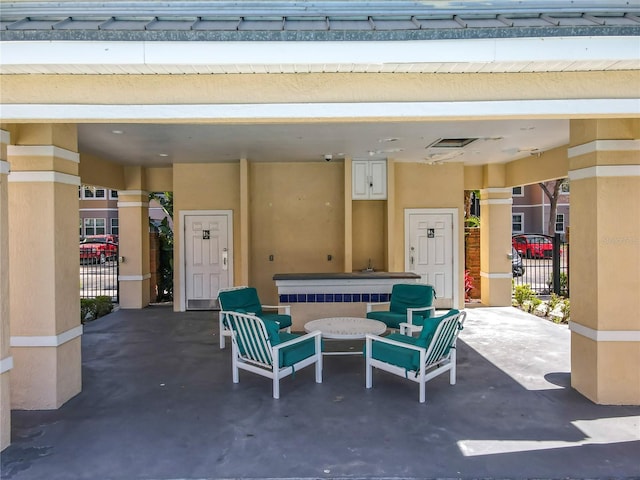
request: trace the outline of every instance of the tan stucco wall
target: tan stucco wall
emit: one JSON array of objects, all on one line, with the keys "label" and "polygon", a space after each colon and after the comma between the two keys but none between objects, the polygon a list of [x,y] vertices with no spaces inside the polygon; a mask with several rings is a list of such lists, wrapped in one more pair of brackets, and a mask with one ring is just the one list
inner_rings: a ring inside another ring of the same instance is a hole
[{"label": "tan stucco wall", "polygon": [[562,146],[536,155],[511,162],[505,165],[506,172],[505,181],[506,186],[510,187],[542,182],[567,177],[568,173],[569,162],[567,154],[567,146]]},{"label": "tan stucco wall", "polygon": [[[174,212],[174,232],[180,232],[183,227],[180,223],[180,211],[187,210],[231,210],[233,214],[233,224],[234,254],[237,255],[240,250],[240,220],[239,216],[240,206],[240,167],[238,162],[231,163],[201,164],[174,164],[173,171]],[[179,281],[183,266],[179,263],[182,235],[174,235],[174,309],[179,308],[182,293]],[[238,264],[234,263],[234,279],[241,277]]]},{"label": "tan stucco wall", "polygon": [[[314,272],[343,272],[344,256],[343,250],[344,232],[344,168],[342,162],[266,163],[251,163],[250,184],[250,283],[257,288],[263,303],[277,303],[277,291],[272,277],[276,273]],[[269,255],[274,255],[274,261],[269,261]],[[332,256],[331,262],[327,258],[328,254]]]},{"label": "tan stucco wall", "polygon": [[[9,288],[10,284],[9,273],[9,245],[8,216],[8,176],[6,172],[0,174],[0,360],[4,360],[6,366],[4,372],[0,373],[0,452],[10,444],[10,371],[8,363],[11,355],[10,348],[10,321]],[[7,162],[7,143],[10,139],[10,133],[3,129],[0,133],[0,162]]]},{"label": "tan stucco wall", "polygon": [[125,185],[124,176],[124,171],[122,165],[107,161],[86,153],[80,153],[79,173],[82,183],[86,185],[93,185],[118,190],[123,190]]},{"label": "tan stucco wall", "polygon": [[172,167],[156,167],[152,168],[146,168],[145,177],[146,175],[147,190],[150,192],[158,192],[173,191],[173,171]]},{"label": "tan stucco wall", "polygon": [[[34,103],[107,104],[250,103],[290,102],[431,101],[504,100],[586,98],[636,98],[640,72],[635,71],[603,72],[496,73],[488,74],[373,74],[335,73],[309,74],[193,75],[4,75],[0,99],[4,103]],[[168,98],[166,92],[172,92]]]},{"label": "tan stucco wall", "polygon": [[[459,213],[458,218],[460,223],[459,234],[456,240],[458,247],[458,278],[464,278],[464,231],[462,227],[464,195],[464,166],[460,163],[440,165],[394,162],[394,213],[395,219],[393,231],[388,232],[393,242],[393,252],[389,262],[389,271],[404,271],[405,251],[404,231],[405,233],[404,216],[405,209],[424,208],[457,208]],[[464,300],[464,288],[462,280],[458,286],[458,298]],[[458,305],[454,308],[462,307]]]},{"label": "tan stucco wall", "polygon": [[387,228],[387,214],[386,201],[380,200],[371,200],[367,201],[353,201],[353,208],[352,230],[353,238],[352,246],[353,270],[355,271],[367,268],[370,260],[373,268],[379,271],[387,270],[386,248]]}]

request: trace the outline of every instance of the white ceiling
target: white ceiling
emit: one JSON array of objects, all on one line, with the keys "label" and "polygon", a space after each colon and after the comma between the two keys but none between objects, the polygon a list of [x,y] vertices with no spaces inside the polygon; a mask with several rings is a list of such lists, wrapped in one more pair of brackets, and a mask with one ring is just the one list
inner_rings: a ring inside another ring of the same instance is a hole
[{"label": "white ceiling", "polygon": [[[80,124],[79,129],[80,150],[118,163],[154,166],[170,165],[174,163],[195,163],[228,161],[246,158],[252,161],[322,161],[326,155],[332,155],[335,161],[346,156],[355,159],[393,158],[398,161],[429,162],[452,161],[472,165],[506,162],[531,155],[531,150],[544,151],[567,144],[569,139],[569,120],[497,120],[493,121],[359,122],[205,125],[187,124]],[[453,149],[426,148],[440,138],[479,138],[463,148]]]}]

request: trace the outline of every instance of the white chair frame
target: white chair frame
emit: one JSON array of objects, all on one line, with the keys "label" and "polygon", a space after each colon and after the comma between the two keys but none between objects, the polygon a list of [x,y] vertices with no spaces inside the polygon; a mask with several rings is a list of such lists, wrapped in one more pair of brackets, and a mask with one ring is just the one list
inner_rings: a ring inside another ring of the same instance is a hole
[{"label": "white chair frame", "polygon": [[[419,383],[419,403],[425,403],[426,382],[445,372],[449,371],[449,383],[454,386],[456,382],[456,343],[458,335],[466,317],[466,312],[461,311],[456,315],[446,318],[438,326],[431,342],[426,348],[407,344],[383,337],[369,334],[366,335],[366,367],[365,380],[367,389],[372,388],[373,367],[402,377],[415,382]],[[416,371],[408,371],[404,368],[371,357],[373,342],[381,342],[419,352],[420,356],[419,364],[420,368]],[[449,351],[445,354],[448,347]]]},{"label": "white chair frame", "polygon": [[[233,383],[239,383],[239,369],[245,370],[272,379],[273,387],[273,399],[279,399],[280,393],[280,379],[290,375],[294,372],[315,363],[315,383],[322,383],[322,368],[321,331],[315,331],[285,342],[272,347],[263,321],[256,316],[234,312],[224,312],[231,323],[232,351],[232,377]],[[291,366],[283,367],[279,366],[279,351],[283,348],[303,342],[313,338],[316,353]],[[244,353],[239,350],[238,341],[246,347]]]},{"label": "white chair frame", "polygon": [[[220,349],[224,349],[226,344],[225,337],[231,337],[231,330],[225,326],[224,321],[224,316],[222,311],[220,311],[218,317],[219,315],[219,343]],[[280,305],[276,306],[268,305],[261,305],[263,310],[277,310],[279,313],[282,309],[284,314],[291,316],[291,309],[290,305]],[[218,291],[218,297],[220,292],[227,291],[238,290],[242,289],[249,288],[248,286],[235,286],[233,287],[223,288]],[[284,330],[289,333],[291,332],[291,327],[288,327]]]},{"label": "white chair frame", "polygon": [[[436,307],[434,306],[428,306],[430,307],[407,308],[407,322],[400,323],[400,333],[407,335],[411,335],[415,332],[419,332],[422,330],[422,326],[417,325],[413,324],[413,312],[418,312],[427,311],[432,310],[432,317],[435,313]],[[389,307],[391,302],[374,302],[372,303],[367,303],[366,310],[367,313],[374,311],[374,307],[387,305]]]}]

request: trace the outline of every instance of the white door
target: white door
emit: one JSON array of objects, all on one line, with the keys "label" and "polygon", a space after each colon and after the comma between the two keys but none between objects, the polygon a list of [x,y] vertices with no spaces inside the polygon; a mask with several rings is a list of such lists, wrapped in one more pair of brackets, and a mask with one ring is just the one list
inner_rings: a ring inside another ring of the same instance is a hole
[{"label": "white door", "polygon": [[450,308],[454,306],[457,295],[454,286],[454,214],[430,209],[429,213],[417,211],[405,215],[407,223],[405,227],[406,235],[406,256],[405,267],[407,271],[413,272],[421,276],[421,282],[432,285],[435,289],[437,298],[436,306],[440,308]]},{"label": "white door", "polygon": [[219,215],[185,215],[184,220],[185,276],[186,310],[212,309],[217,306],[218,289],[230,286],[232,269],[230,267],[231,258],[229,236],[229,216],[225,214]]}]

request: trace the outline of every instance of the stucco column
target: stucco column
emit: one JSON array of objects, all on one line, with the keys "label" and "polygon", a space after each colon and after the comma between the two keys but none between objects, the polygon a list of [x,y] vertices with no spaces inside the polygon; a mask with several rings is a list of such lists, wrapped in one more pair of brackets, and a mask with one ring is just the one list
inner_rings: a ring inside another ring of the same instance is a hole
[{"label": "stucco column", "polygon": [[11,406],[15,409],[56,409],[81,391],[81,341],[82,327],[80,319],[78,228],[78,188],[80,181],[78,174],[77,131],[75,125],[25,125],[17,128],[14,145],[7,146],[7,157],[10,164],[8,195],[9,255],[11,264],[10,277],[10,343],[14,366],[11,372]]},{"label": "stucco column", "polygon": [[149,193],[144,190],[127,190],[118,192],[119,238],[119,303],[121,308],[139,309],[149,305],[150,299],[150,280],[149,235]]},{"label": "stucco column", "polygon": [[512,217],[511,213],[512,203],[512,188],[496,187],[489,187],[481,190],[480,195],[481,214],[480,218],[481,226],[481,252],[480,265],[481,287],[481,301],[484,306],[511,306],[512,270],[510,257],[511,251],[511,243]]},{"label": "stucco column", "polygon": [[595,403],[640,405],[640,221],[640,119],[604,119],[600,120],[573,120],[570,125],[569,172],[571,195],[571,214],[570,261],[572,386]]},{"label": "stucco column", "polygon": [[13,366],[13,358],[10,351],[9,292],[9,250],[8,243],[9,239],[8,228],[8,182],[9,164],[7,160],[7,148],[10,138],[9,132],[0,129],[0,300],[0,348],[0,452],[10,444],[10,371]]}]

